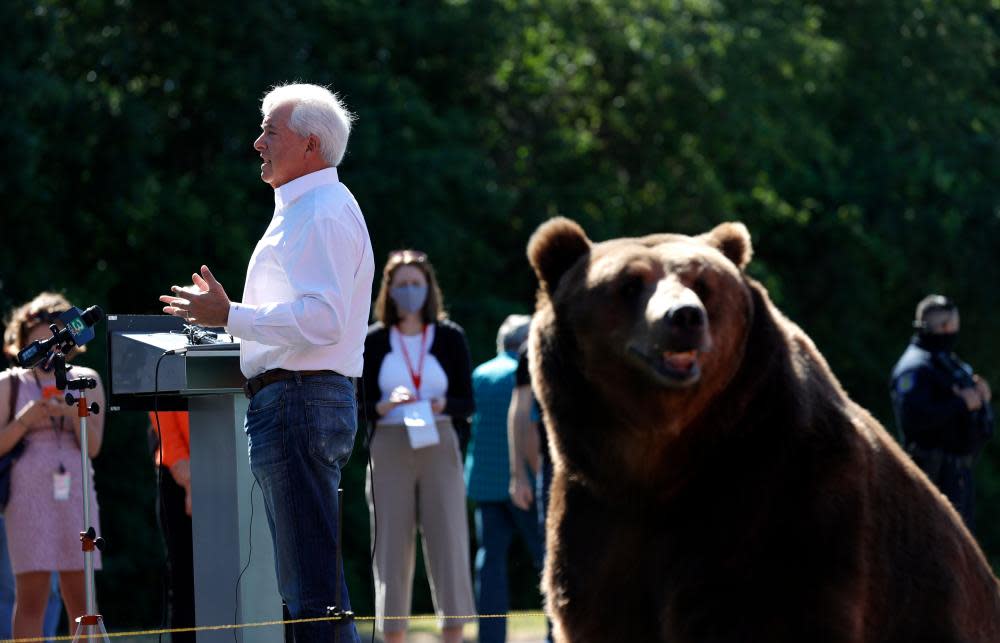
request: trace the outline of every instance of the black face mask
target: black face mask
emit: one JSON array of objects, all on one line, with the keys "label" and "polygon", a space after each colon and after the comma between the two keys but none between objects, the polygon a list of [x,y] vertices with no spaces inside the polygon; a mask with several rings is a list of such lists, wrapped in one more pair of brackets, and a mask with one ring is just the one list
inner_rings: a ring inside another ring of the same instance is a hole
[{"label": "black face mask", "polygon": [[953,351],[956,342],[958,337],[958,332],[953,333],[921,333],[918,337],[918,342],[919,346],[932,353]]}]

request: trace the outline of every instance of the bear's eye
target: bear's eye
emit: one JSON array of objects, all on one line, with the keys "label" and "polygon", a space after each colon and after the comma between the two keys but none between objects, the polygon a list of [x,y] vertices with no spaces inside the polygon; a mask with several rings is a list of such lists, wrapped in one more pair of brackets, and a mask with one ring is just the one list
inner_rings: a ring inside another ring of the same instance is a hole
[{"label": "bear's eye", "polygon": [[710,298],[711,292],[707,279],[700,275],[695,281],[692,288],[704,304]]},{"label": "bear's eye", "polygon": [[641,293],[645,286],[645,282],[641,276],[632,276],[625,279],[620,286],[620,292],[623,297],[630,300],[636,298]]}]

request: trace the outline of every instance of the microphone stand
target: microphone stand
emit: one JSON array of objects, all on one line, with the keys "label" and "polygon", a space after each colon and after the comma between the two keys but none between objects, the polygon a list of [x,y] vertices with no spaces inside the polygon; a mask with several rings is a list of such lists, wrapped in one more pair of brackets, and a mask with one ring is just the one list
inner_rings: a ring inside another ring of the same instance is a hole
[{"label": "microphone stand", "polygon": [[94,575],[94,548],[103,551],[104,539],[97,536],[96,531],[90,523],[91,466],[88,449],[87,419],[90,415],[100,413],[98,403],[87,404],[87,389],[96,389],[97,383],[95,379],[84,377],[68,380],[65,358],[61,350],[57,349],[53,355],[53,362],[57,389],[62,390],[78,391],[78,396],[68,391],[65,397],[67,404],[77,407],[80,424],[80,442],[82,473],[84,531],[79,532],[84,556],[85,576],[85,601],[86,613],[76,618],[77,628],[73,639],[74,643],[81,640],[103,639],[106,643],[110,643],[101,615],[96,613]]}]

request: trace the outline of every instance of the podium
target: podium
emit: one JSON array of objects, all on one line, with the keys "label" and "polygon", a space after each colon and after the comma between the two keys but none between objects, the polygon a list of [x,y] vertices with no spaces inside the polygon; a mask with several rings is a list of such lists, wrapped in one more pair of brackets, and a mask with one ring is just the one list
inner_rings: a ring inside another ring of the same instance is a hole
[{"label": "podium", "polygon": [[[202,627],[241,623],[282,620],[282,603],[277,587],[273,549],[262,495],[249,469],[248,442],[243,428],[248,402],[242,390],[238,343],[190,345],[183,331],[183,321],[176,317],[108,315],[109,379],[109,410],[188,410],[190,414],[190,433],[195,604],[196,625]],[[235,630],[236,642],[259,643],[281,640],[283,632],[278,625]],[[229,643],[235,638],[232,629],[198,631],[197,643]],[[178,354],[164,356],[165,351],[178,350]]]}]

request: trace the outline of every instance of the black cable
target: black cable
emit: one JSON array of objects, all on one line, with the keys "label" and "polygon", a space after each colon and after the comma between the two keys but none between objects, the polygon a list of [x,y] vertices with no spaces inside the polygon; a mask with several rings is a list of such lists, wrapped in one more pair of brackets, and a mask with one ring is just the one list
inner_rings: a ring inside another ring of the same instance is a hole
[{"label": "black cable", "polygon": [[248,533],[248,558],[237,579],[235,590],[234,624],[233,633],[235,642],[238,643],[237,630],[239,611],[239,586],[243,575],[250,565],[252,558],[252,550],[253,534],[252,529],[253,513],[253,494],[254,488],[260,486],[255,476],[250,489],[250,511]]}]

